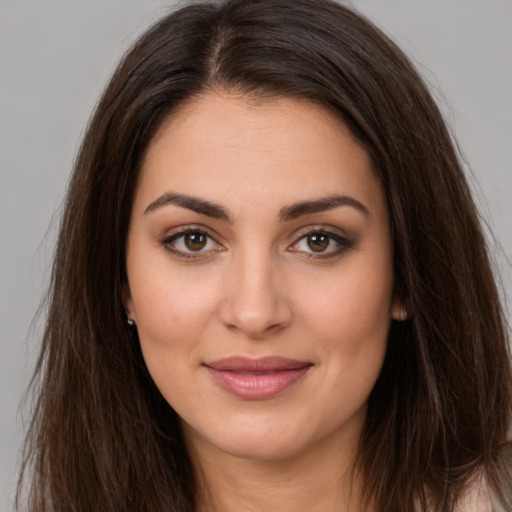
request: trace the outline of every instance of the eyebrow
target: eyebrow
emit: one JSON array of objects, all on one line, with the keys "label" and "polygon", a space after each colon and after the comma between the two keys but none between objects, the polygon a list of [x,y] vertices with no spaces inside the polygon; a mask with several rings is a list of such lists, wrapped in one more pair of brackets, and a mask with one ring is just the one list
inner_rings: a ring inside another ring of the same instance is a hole
[{"label": "eyebrow", "polygon": [[[335,195],[319,199],[297,202],[283,208],[280,211],[279,217],[282,222],[295,219],[305,215],[322,212],[343,206],[349,206],[369,216],[369,210],[359,201],[352,197],[344,195]],[[144,212],[144,215],[151,213],[169,204],[173,204],[193,211],[200,214],[210,217],[225,220],[232,220],[227,210],[221,205],[199,198],[182,194],[172,193],[165,193],[148,205]]]},{"label": "eyebrow", "polygon": [[230,217],[226,209],[220,205],[203,199],[186,195],[174,193],[165,193],[148,205],[144,212],[145,215],[154,211],[168,204],[174,204],[183,208],[185,208],[206,216],[224,220],[230,220]]},{"label": "eyebrow", "polygon": [[335,195],[314,200],[298,202],[286,207],[282,208],[280,212],[280,220],[285,221],[295,219],[301,216],[330,210],[342,206],[349,206],[369,216],[369,210],[359,201],[352,197],[344,195]]}]

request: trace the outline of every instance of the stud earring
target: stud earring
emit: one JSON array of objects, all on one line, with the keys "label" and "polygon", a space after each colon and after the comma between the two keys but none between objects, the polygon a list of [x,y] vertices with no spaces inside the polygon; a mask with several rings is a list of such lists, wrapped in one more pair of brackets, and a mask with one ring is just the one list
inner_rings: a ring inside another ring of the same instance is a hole
[{"label": "stud earring", "polygon": [[409,316],[407,311],[405,308],[401,308],[394,316],[393,314],[393,319],[397,321],[403,321],[407,320]]},{"label": "stud earring", "polygon": [[127,311],[125,311],[127,320],[127,324],[130,326],[132,326],[136,323],[135,322],[132,318],[131,319]]}]

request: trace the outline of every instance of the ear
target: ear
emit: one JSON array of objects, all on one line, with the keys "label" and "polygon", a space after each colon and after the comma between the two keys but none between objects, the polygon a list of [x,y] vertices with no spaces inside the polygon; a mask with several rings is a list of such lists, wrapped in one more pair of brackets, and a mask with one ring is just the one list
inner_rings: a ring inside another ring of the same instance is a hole
[{"label": "ear", "polygon": [[123,285],[122,294],[123,302],[126,312],[128,320],[136,321],[135,314],[131,292],[127,282]]},{"label": "ear", "polygon": [[403,321],[408,320],[409,316],[405,302],[399,295],[399,294],[395,292],[392,302],[391,309],[391,318],[396,321]]}]

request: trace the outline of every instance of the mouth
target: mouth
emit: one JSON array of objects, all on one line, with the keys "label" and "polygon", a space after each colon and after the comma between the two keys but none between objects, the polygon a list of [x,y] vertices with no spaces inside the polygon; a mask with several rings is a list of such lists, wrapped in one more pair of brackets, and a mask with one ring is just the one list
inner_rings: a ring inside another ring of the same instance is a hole
[{"label": "mouth", "polygon": [[246,400],[262,400],[276,396],[298,382],[312,367],[312,363],[275,356],[255,359],[239,356],[235,356],[203,364],[217,385],[225,391],[233,395]]}]

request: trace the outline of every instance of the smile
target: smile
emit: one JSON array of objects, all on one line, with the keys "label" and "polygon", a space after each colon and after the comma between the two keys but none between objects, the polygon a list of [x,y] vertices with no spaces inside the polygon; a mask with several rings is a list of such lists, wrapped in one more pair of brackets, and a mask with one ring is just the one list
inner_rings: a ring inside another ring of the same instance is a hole
[{"label": "smile", "polygon": [[303,362],[281,357],[269,357],[258,359],[252,359],[238,356],[203,364],[218,386],[229,393],[240,398],[248,400],[262,400],[276,396],[294,384],[306,374],[313,365],[309,362]]}]

